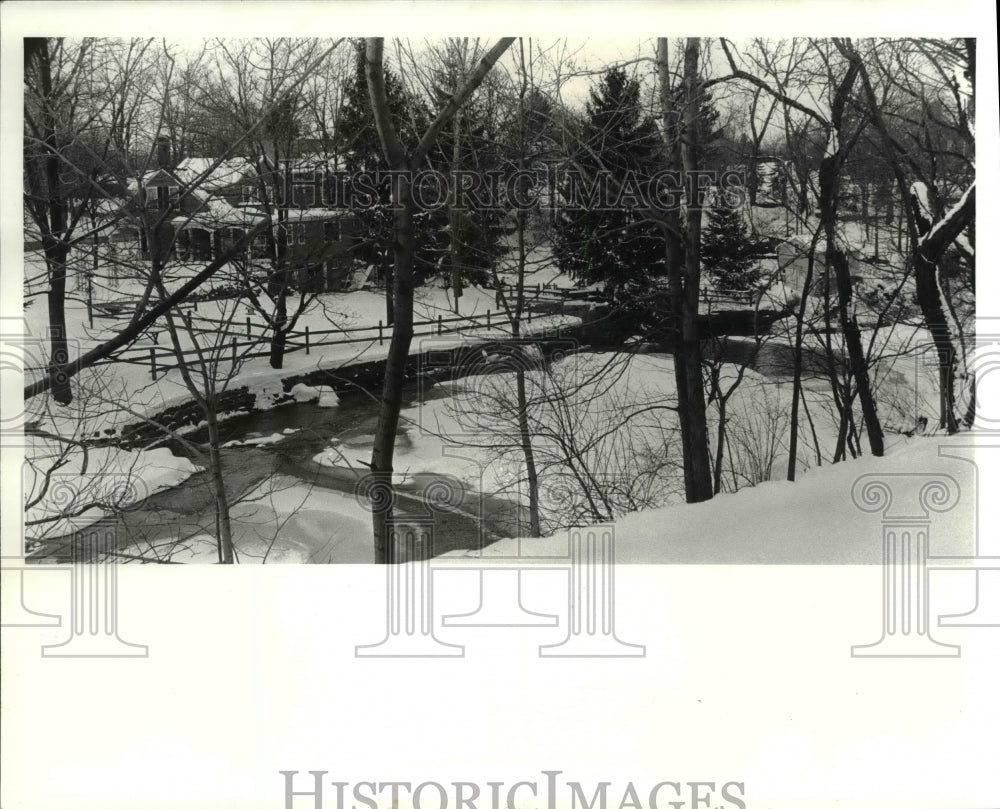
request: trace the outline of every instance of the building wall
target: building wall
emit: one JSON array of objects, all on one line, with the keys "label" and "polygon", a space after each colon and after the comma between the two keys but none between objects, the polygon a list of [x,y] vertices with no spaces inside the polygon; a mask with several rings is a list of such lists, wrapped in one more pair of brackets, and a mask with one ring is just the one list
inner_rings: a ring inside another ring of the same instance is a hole
[{"label": "building wall", "polygon": [[296,211],[289,211],[291,220],[284,225],[283,232],[287,260],[303,280],[307,279],[312,291],[337,291],[343,288],[352,273],[354,250],[360,235],[358,222],[353,216],[334,211],[324,212],[325,218],[312,217],[295,221]]}]

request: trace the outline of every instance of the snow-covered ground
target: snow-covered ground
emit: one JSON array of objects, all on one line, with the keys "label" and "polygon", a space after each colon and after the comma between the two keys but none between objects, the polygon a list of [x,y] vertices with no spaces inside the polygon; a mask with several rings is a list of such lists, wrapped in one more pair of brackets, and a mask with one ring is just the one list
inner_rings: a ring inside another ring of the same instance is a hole
[{"label": "snow-covered ground", "polygon": [[[618,563],[721,564],[878,564],[882,559],[879,516],[861,511],[852,499],[852,485],[864,474],[912,476],[921,472],[950,474],[965,494],[953,510],[933,517],[933,553],[940,555],[970,555],[975,535],[973,466],[937,455],[948,441],[947,437],[915,437],[896,443],[883,458],[866,457],[803,471],[795,483],[778,479],[698,504],[673,503],[619,516],[613,521],[587,521],[614,525]],[[353,496],[308,485],[294,478],[277,476],[262,484],[232,507],[235,545],[239,563],[372,563],[371,515],[367,508]],[[565,527],[540,538],[503,539],[485,548],[482,555],[489,558],[565,557],[569,532]],[[416,468],[462,474],[467,482],[476,483],[480,466],[473,460],[460,461],[434,454],[425,447],[401,454],[400,461],[412,476]],[[214,563],[217,555],[215,538],[203,533],[186,538],[169,556],[173,562]],[[477,550],[445,554],[452,559],[479,557]]]},{"label": "snow-covered ground", "polygon": [[[539,472],[543,511],[542,532],[561,542],[559,526],[620,519],[624,525],[639,526],[638,544],[621,551],[625,561],[713,561],[720,548],[699,536],[707,524],[739,526],[742,521],[694,523],[666,544],[651,543],[658,525],[690,523],[690,514],[705,514],[704,506],[681,506],[680,450],[678,444],[673,363],[669,355],[577,352],[556,359],[546,372],[528,362],[529,419]],[[396,483],[410,482],[418,474],[451,476],[472,492],[499,493],[523,504],[525,471],[513,414],[514,373],[503,356],[486,356],[485,373],[437,383],[450,395],[404,409],[395,457]],[[310,562],[356,563],[372,561],[371,517],[367,509],[350,495],[305,485],[296,479],[278,477],[241,498],[233,510],[234,542],[241,563]],[[748,369],[728,403],[729,439],[735,450],[727,461],[724,491],[770,479],[782,481],[787,463],[787,415],[792,395],[789,379]],[[110,449],[90,460],[90,470],[99,473],[131,468],[139,486],[157,491],[167,469],[176,485],[197,470],[190,462],[159,449],[152,465],[144,453]],[[902,367],[882,374],[883,402],[896,398],[901,428],[910,427],[920,407],[933,416],[934,390],[919,395],[907,370],[933,381],[931,370],[902,359]],[[345,440],[335,438],[313,460],[361,478],[372,449],[373,435],[358,435]],[[824,462],[829,462],[837,433],[825,380],[808,381],[804,392]],[[721,496],[717,503],[779,500],[774,512],[811,520],[812,509],[800,510],[794,503],[799,484],[776,482]],[[778,544],[761,546],[756,535],[724,545],[737,559],[793,562],[804,552],[800,541],[788,535]],[[215,562],[216,542],[207,532],[188,537],[168,554],[172,561]],[[299,385],[292,393],[297,400],[328,406],[337,402],[333,392]],[[812,433],[803,422],[799,451],[800,469],[818,463]],[[889,353],[896,353],[920,337],[913,329],[883,333]],[[280,442],[295,431],[287,429],[282,433],[246,437],[238,446],[266,446]],[[820,561],[847,551],[849,561],[865,560],[838,544],[835,551],[812,550]],[[720,380],[725,391],[735,381],[738,366],[724,363]],[[597,512],[587,508],[586,497],[596,489],[608,496]],[[598,481],[592,489],[576,485],[567,469]],[[804,486],[828,474],[827,468],[812,470],[800,484]],[[660,507],[680,508],[673,519],[664,520]],[[718,411],[710,406],[710,431],[714,439]],[[898,433],[888,433],[890,447],[903,441]],[[823,484],[815,484],[816,506],[823,498]],[[647,524],[641,514],[661,514]],[[736,513],[719,504],[720,514]],[[882,406],[887,417],[898,411]]]},{"label": "snow-covered ground", "polygon": [[[299,374],[386,358],[391,330],[386,328],[380,345],[376,327],[385,317],[384,294],[363,291],[321,294],[298,320],[297,332],[312,331],[311,350],[288,350],[282,369],[271,369],[267,356],[249,356],[268,353],[260,316],[244,303],[234,300],[209,301],[183,307],[202,331],[197,342],[204,355],[216,363],[220,390],[246,388],[255,394],[255,407],[267,410],[283,392],[282,379]],[[73,441],[114,435],[126,427],[193,399],[178,369],[163,366],[176,363],[169,354],[170,340],[163,324],[157,323],[122,355],[128,359],[87,368],[74,378],[75,402],[67,408],[55,407],[46,395],[29,401],[27,419],[35,429]],[[416,333],[410,352],[421,352],[430,339],[436,348],[454,347],[477,341],[504,339],[510,332],[499,315],[494,291],[468,287],[459,301],[459,312],[469,323],[444,323],[445,334],[437,337],[436,318],[456,317],[450,292],[438,283],[417,289],[415,304]],[[138,489],[151,492],[161,487],[162,473],[154,471],[171,465],[178,484],[195,470],[187,460],[159,449],[152,464],[141,451],[106,450],[100,460],[84,461],[81,449],[65,442],[53,449],[48,439],[30,437],[26,455],[37,462],[26,483],[29,492],[54,464],[70,460],[61,472],[77,468],[85,478],[131,470]],[[72,291],[66,310],[71,356],[82,354],[115,335],[127,320],[95,316],[93,327],[89,326],[85,290]],[[43,297],[34,297],[24,309],[25,361],[31,379],[44,364],[47,315]],[[138,279],[122,279],[114,286],[96,290],[94,300],[137,300],[143,288]],[[535,317],[521,328],[525,334],[579,323],[576,317],[552,315]],[[331,389],[301,387],[295,398],[299,401],[316,400],[320,407],[337,407],[337,398]],[[37,253],[26,254],[26,278],[45,279],[44,264]],[[356,333],[320,335],[325,330],[364,329],[361,342],[335,342],[360,336]],[[192,352],[196,345],[182,328],[179,337],[183,351]],[[151,348],[158,354],[158,372],[154,381],[147,355]],[[190,268],[177,267],[168,287],[182,282]],[[490,311],[492,328],[474,328]],[[232,347],[233,338],[239,341],[234,365]]]},{"label": "snow-covered ground", "polygon": [[[932,551],[935,555],[974,555],[975,523],[974,466],[939,456],[939,449],[949,444],[945,437],[918,437],[899,442],[884,458],[866,457],[807,470],[793,483],[778,479],[698,504],[678,503],[628,514],[599,524],[614,526],[617,563],[716,564],[879,564],[882,560],[880,515],[861,511],[852,498],[852,486],[865,474],[912,476],[921,472],[950,474],[963,493],[954,509],[933,516]],[[233,508],[234,538],[240,563],[369,563],[373,560],[370,512],[352,496],[309,486],[290,478],[275,478]],[[561,529],[540,538],[503,539],[486,547],[481,555],[491,559],[565,557],[568,551],[568,529]],[[180,562],[216,562],[216,542],[204,533],[191,538],[170,558]],[[445,554],[454,561],[479,558],[478,550]],[[455,464],[439,457],[426,467],[456,469]]]},{"label": "snow-covered ground", "polygon": [[[697,504],[679,504],[630,514],[614,521],[615,561],[622,563],[719,564],[880,564],[883,558],[880,515],[862,511],[851,497],[855,481],[866,474],[915,476],[922,472],[952,475],[963,494],[952,511],[933,515],[931,546],[934,555],[975,555],[975,469],[972,464],[938,456],[939,449],[948,444],[948,438],[913,438],[898,445],[882,458],[866,457],[810,470],[794,482],[773,481]],[[483,549],[482,557],[566,557],[569,531],[563,530],[544,538],[504,539]],[[479,557],[479,551],[467,551],[452,556]]]},{"label": "snow-covered ground", "polygon": [[[621,541],[618,559],[630,562],[687,562],[845,563],[877,561],[879,552],[868,530],[851,533],[863,518],[850,502],[852,480],[867,472],[941,468],[936,452],[944,437],[907,438],[895,432],[887,432],[888,458],[867,457],[841,464],[828,464],[837,433],[831,414],[821,407],[829,393],[817,384],[806,389],[825,464],[819,468],[806,423],[802,425],[799,481],[785,482],[787,421],[772,421],[766,416],[789,412],[792,383],[768,378],[748,368],[729,403],[730,418],[749,424],[740,476],[738,493],[724,493],[708,504],[688,506],[680,501],[679,446],[668,442],[677,417],[668,411],[645,409],[672,402],[674,390],[672,359],[664,355],[615,355],[607,377],[600,381],[596,373],[610,356],[585,352],[556,362],[549,379],[575,380],[580,386],[564,386],[580,399],[565,411],[536,402],[531,421],[536,455],[554,464],[540,474],[544,508],[552,509],[544,525],[566,524],[566,509],[580,506],[583,490],[567,487],[565,469],[553,463],[560,455],[547,436],[570,411],[576,420],[571,429],[583,448],[580,467],[595,473],[607,484]],[[498,492],[517,498],[525,473],[511,417],[486,418],[474,405],[484,397],[495,404],[501,392],[513,390],[513,372],[465,378],[446,384],[455,395],[405,410],[395,466],[400,481],[422,472],[454,476],[473,491]],[[566,530],[555,530],[545,539],[524,539],[541,553],[566,544]],[[909,378],[899,371],[884,385],[904,400],[914,395]],[[333,466],[344,466],[343,447],[336,445],[315,460]],[[489,555],[510,555],[522,540],[504,540],[486,550]],[[675,465],[644,475],[641,464],[672,459]],[[363,440],[350,446],[351,454],[366,458],[371,446]],[[629,427],[602,435],[612,419],[627,419]],[[734,382],[735,366],[724,366],[723,386]],[[770,480],[751,487],[752,476],[769,474]],[[631,502],[622,498],[619,481],[630,488]],[[966,525],[956,527],[954,537],[969,537]],[[544,498],[556,488],[562,500]],[[751,443],[766,455],[753,455]],[[628,461],[626,466],[615,465],[617,457]],[[730,422],[731,436],[739,425]],[[728,472],[723,482],[730,489]]]},{"label": "snow-covered ground", "polygon": [[[205,329],[197,339],[205,354],[219,361],[218,377],[227,379],[226,388],[250,387],[262,398],[280,393],[282,379],[300,373],[383,359],[387,356],[391,330],[386,326],[382,343],[378,340],[377,324],[385,319],[385,297],[380,292],[323,293],[298,319],[296,332],[310,331],[313,336],[308,354],[301,337],[292,342],[298,349],[287,352],[283,369],[272,369],[266,356],[248,356],[267,352],[262,320],[247,304],[234,300],[209,301],[181,308],[191,314],[195,326]],[[63,420],[57,412],[35,414],[44,426],[57,427],[60,434],[92,435],[114,430],[192,398],[176,368],[163,371],[164,364],[176,364],[169,354],[170,340],[163,324],[156,324],[134,344],[139,348],[126,351],[129,361],[100,365],[80,373],[73,384],[81,387],[81,402]],[[499,313],[494,291],[469,286],[459,300],[459,316],[470,318],[469,323],[444,323],[444,332],[453,334],[455,345],[505,338],[510,332]],[[126,321],[95,316],[93,328],[89,328],[85,297],[75,297],[67,302],[67,329],[73,355],[83,353],[115,335]],[[420,287],[415,294],[414,315],[416,327],[411,352],[421,351],[424,338],[437,335],[436,319],[456,317],[450,292],[438,282]],[[40,341],[37,357],[44,357],[47,311],[41,297],[25,308],[25,334]],[[523,335],[580,323],[577,317],[546,314],[522,323]],[[112,292],[118,296],[136,300],[142,286],[134,280],[122,280]],[[36,252],[26,256],[26,274],[44,278],[44,266]],[[152,347],[159,357],[159,370],[154,383],[147,354]],[[181,327],[180,342],[184,352],[193,352],[194,344]],[[234,337],[238,343],[234,368],[231,347]],[[491,328],[479,327],[489,310]],[[366,329],[363,333],[336,334],[346,329]],[[246,321],[250,318],[252,338],[248,339]],[[43,361],[32,362],[29,356],[28,366],[41,366]],[[315,345],[322,340],[342,344]],[[360,337],[361,342],[341,342]]]},{"label": "snow-covered ground", "polygon": [[[791,535],[805,530],[796,497],[814,497],[819,508],[823,484],[814,483],[858,463],[811,470],[799,484],[779,483],[787,465],[786,433],[792,386],[787,377],[747,369],[727,405],[729,449],[722,491],[743,488],[735,495],[723,494],[710,506],[683,506],[672,359],[668,356],[573,352],[553,362],[548,371],[529,370],[530,425],[539,473],[545,542],[565,542],[565,525],[617,520],[628,533],[618,557],[625,561],[827,561],[871,561],[856,547],[819,548]],[[525,467],[511,410],[514,375],[502,356],[486,357],[487,373],[439,383],[451,395],[405,409],[395,459],[397,482],[412,481],[417,474],[451,476],[472,492],[498,493],[524,504]],[[233,511],[235,545],[241,562],[371,562],[370,514],[355,498],[278,476],[242,498]],[[266,357],[239,359],[233,370],[229,349],[233,335],[261,334],[259,319],[240,301],[201,302],[191,316],[206,328],[198,342],[207,351],[216,351],[229,388],[249,387],[260,410],[272,407],[285,377],[385,357],[389,346],[373,333],[366,342],[316,346],[322,330],[371,327],[385,316],[384,296],[371,291],[323,294],[296,326],[315,335],[311,350],[288,353],[283,370],[270,369]],[[78,377],[76,405],[34,414],[39,428],[67,439],[107,434],[192,398],[177,370],[161,370],[154,382],[147,364],[116,362],[85,371]],[[874,366],[881,410],[893,453],[907,451],[899,433],[912,431],[921,415],[933,421],[936,405],[933,372],[912,349],[930,338],[919,329],[897,327],[880,331],[874,353],[894,358]],[[106,449],[85,459],[80,448],[39,437],[28,450],[36,462],[27,491],[39,490],[48,469],[66,462],[59,475],[135,477],[136,490],[149,494],[181,482],[199,469],[164,449],[146,452]],[[827,381],[807,379],[804,393],[810,425],[802,424],[798,456],[801,468],[829,462],[837,432]],[[720,545],[702,537],[709,526],[739,528],[755,508],[799,515],[797,526],[765,546],[761,530]],[[315,463],[360,476],[366,469],[351,459],[371,457],[371,436],[355,436],[349,446],[335,441],[314,456]],[[82,352],[112,335],[119,321],[97,318],[91,330],[82,298],[68,304],[69,334]],[[503,324],[490,328],[438,336],[433,325],[413,340],[413,352],[508,336]],[[417,290],[416,322],[454,316],[449,292],[440,282]],[[195,534],[170,553],[173,561],[215,561],[217,544],[209,534]],[[495,292],[472,287],[460,298],[460,313],[471,318],[497,312]],[[530,283],[569,286],[542,250],[534,250]],[[338,399],[329,389],[299,385],[292,392],[294,400],[336,408]],[[267,447],[286,439],[292,430],[231,441],[233,447]],[[25,310],[28,333],[43,335],[46,312],[37,302]],[[578,323],[574,317],[544,316],[523,325],[525,332]],[[144,349],[169,344],[161,328],[138,341]],[[44,523],[46,504],[35,506],[46,536],[56,535],[57,522]],[[736,380],[736,365],[722,365],[723,392]],[[779,333],[762,350],[762,358],[790,338]],[[654,541],[664,526],[677,524],[668,542]],[[711,406],[709,427],[713,442],[719,413]],[[215,329],[209,318],[233,323],[231,332]],[[81,518],[95,520],[102,512],[94,507]],[[583,478],[599,481],[593,486],[577,485]],[[725,521],[743,508],[745,518]],[[498,546],[497,553],[508,553],[510,542]],[[707,523],[691,517],[711,512]]]},{"label": "snow-covered ground", "polygon": [[133,505],[158,492],[178,485],[201,469],[186,458],[176,456],[167,448],[131,451],[113,447],[91,448],[87,450],[44,438],[37,438],[29,445],[28,460],[23,469],[23,480],[25,504],[25,534],[30,543],[49,537],[58,537],[85,528],[118,509]]}]

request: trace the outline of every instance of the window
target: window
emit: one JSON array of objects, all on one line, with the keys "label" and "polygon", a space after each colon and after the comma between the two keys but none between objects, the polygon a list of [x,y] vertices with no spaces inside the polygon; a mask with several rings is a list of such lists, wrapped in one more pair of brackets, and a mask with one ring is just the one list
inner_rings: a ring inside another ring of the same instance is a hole
[{"label": "window", "polygon": [[241,203],[245,205],[247,204],[251,204],[257,201],[257,190],[254,185],[244,184],[242,187]]},{"label": "window", "polygon": [[286,245],[291,246],[297,244],[302,245],[306,244],[306,225],[299,223],[295,224],[287,224],[284,226],[285,230],[285,241]]},{"label": "window", "polygon": [[155,202],[156,207],[160,210],[165,210],[170,206],[177,203],[179,195],[179,186],[156,186],[151,188],[146,188],[146,194],[147,202]]}]

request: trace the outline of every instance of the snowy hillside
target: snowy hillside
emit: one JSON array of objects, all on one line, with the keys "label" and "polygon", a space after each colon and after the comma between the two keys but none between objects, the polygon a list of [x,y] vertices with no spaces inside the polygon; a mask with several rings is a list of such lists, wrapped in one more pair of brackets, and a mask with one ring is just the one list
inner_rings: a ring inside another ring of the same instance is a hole
[{"label": "snowy hillside", "polygon": [[[975,476],[972,464],[938,455],[939,449],[950,442],[942,438],[913,438],[883,458],[868,457],[811,470],[796,482],[769,482],[731,494],[723,494],[705,503],[670,506],[627,515],[615,523],[616,561],[623,563],[724,564],[878,564],[882,559],[880,514],[861,512],[852,501],[852,486],[861,475],[872,474],[945,473],[956,479],[962,493],[953,511],[931,516],[931,553],[937,555],[969,555],[975,535]],[[483,557],[565,555],[567,546],[567,531],[561,531],[543,539],[507,539],[485,548]]]}]

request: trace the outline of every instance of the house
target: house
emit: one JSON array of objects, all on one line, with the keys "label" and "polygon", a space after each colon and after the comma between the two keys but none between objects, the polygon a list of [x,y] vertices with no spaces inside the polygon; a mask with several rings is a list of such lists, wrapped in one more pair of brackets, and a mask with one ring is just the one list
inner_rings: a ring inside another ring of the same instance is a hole
[{"label": "house", "polygon": [[[174,234],[174,248],[173,257],[180,261],[207,262],[225,254],[250,230],[266,219],[260,212],[250,209],[233,207],[222,198],[208,197],[195,212],[187,212],[171,219],[170,223]],[[263,258],[267,255],[258,237],[248,252],[249,258]]]},{"label": "house", "polygon": [[[181,178],[170,165],[170,140],[164,136],[157,139],[155,153],[156,167],[146,172],[140,178],[129,180],[128,189],[132,196],[129,206],[136,224],[124,228],[134,230],[140,256],[151,259],[151,245],[155,244],[162,262],[178,258],[178,231],[199,216],[203,222],[209,217],[213,231],[219,227],[217,221],[222,212],[219,205],[210,206],[212,198],[208,191]],[[198,259],[212,256],[202,251]],[[224,202],[225,210],[230,207]]]},{"label": "house", "polygon": [[195,186],[212,197],[225,200],[231,207],[240,207],[259,203],[259,173],[248,159],[240,157],[220,161],[215,158],[203,157],[187,157],[174,168],[174,175],[184,183]]},{"label": "house", "polygon": [[315,208],[288,208],[283,213],[284,218],[278,232],[284,239],[285,258],[295,268],[296,284],[309,291],[338,291],[344,289],[350,281],[354,267],[355,248],[361,237],[358,220],[349,210]]},{"label": "house", "polygon": [[[134,197],[132,205],[142,225],[136,235],[142,256],[149,257],[149,245],[155,230],[164,261],[207,262],[227,253],[247,232],[270,217],[274,223],[275,250],[278,260],[290,268],[295,286],[314,292],[341,290],[349,280],[354,269],[353,250],[361,235],[358,221],[349,211],[318,207],[322,202],[322,183],[327,165],[301,160],[286,163],[281,169],[282,196],[290,200],[290,205],[279,209],[261,204],[261,187],[262,173],[246,158],[219,159],[202,157],[187,158],[172,169],[170,165],[170,141],[160,137],[156,150],[157,167],[129,185]],[[246,260],[268,264],[273,254],[267,232],[257,236],[243,255]],[[315,183],[316,193],[311,197],[301,192]]]}]

